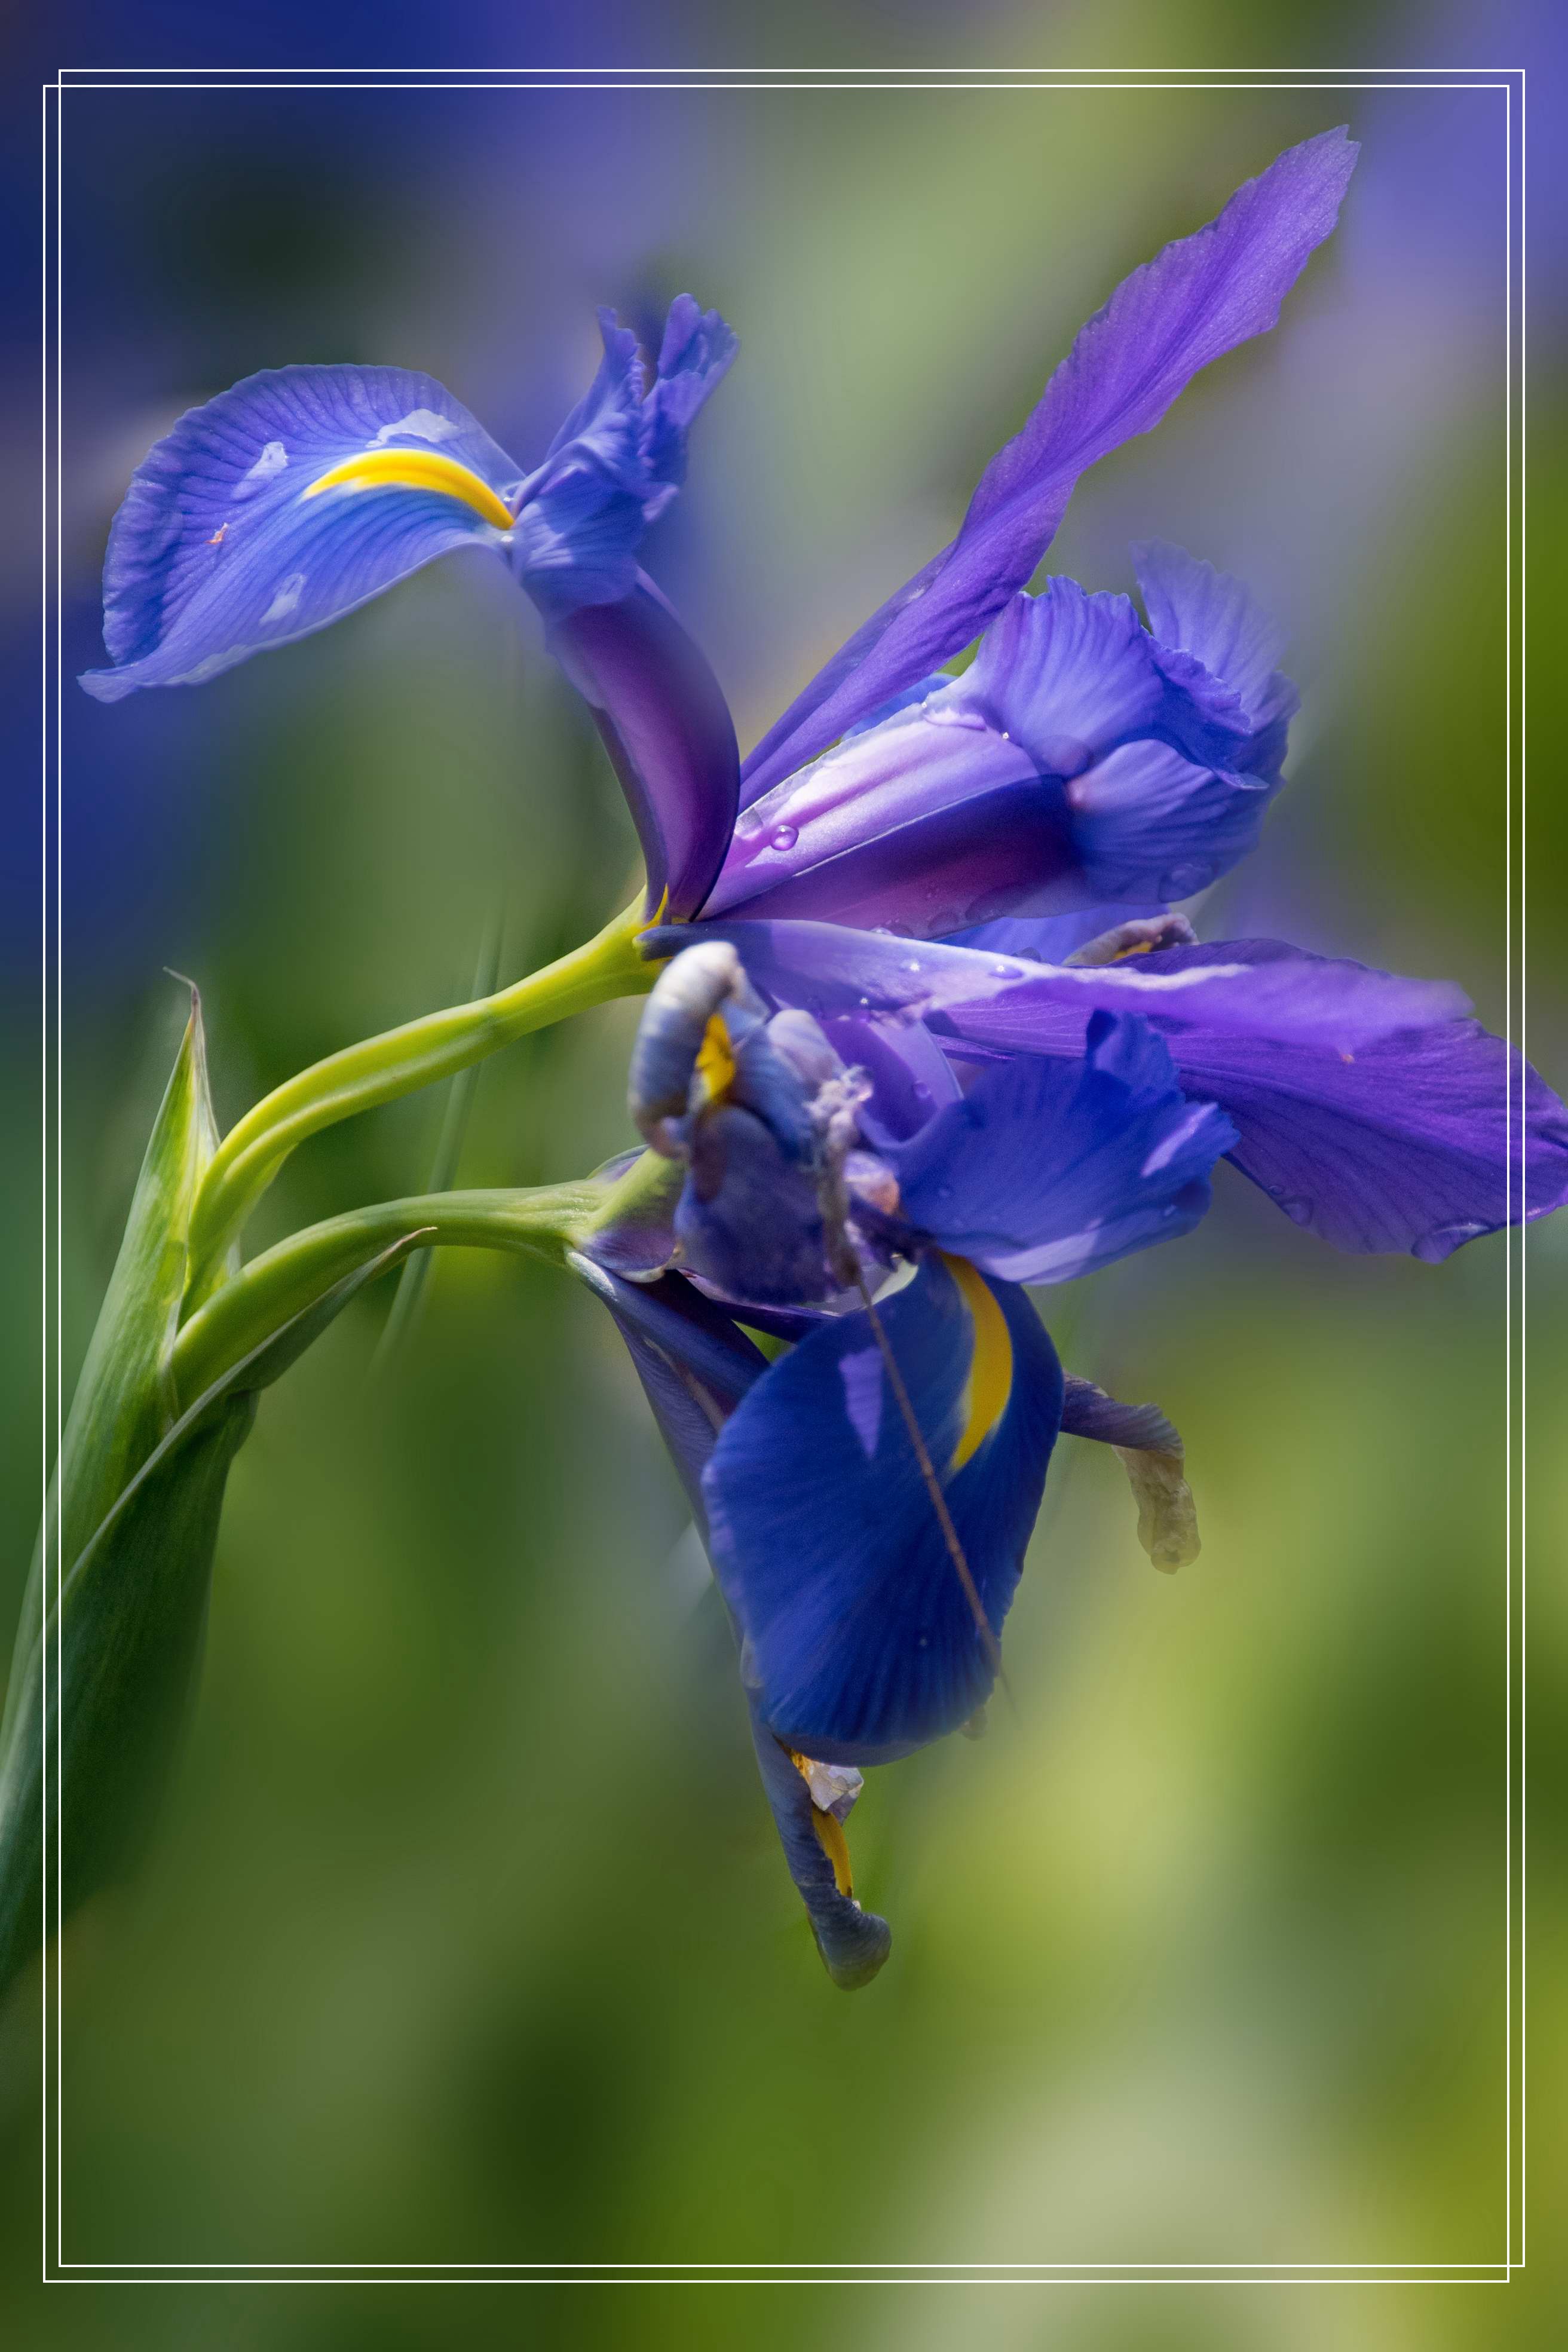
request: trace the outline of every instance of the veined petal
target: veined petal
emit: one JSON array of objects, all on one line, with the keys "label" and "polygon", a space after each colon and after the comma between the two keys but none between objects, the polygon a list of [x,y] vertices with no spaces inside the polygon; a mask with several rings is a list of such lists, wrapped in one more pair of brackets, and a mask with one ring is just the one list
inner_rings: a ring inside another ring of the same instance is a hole
[{"label": "veined petal", "polygon": [[200,683],[265,647],[288,642],[324,626],[440,554],[469,543],[503,546],[520,469],[446,390],[427,375],[389,367],[322,366],[262,372],[185,415],[138,468],[111,530],[105,567],[105,641],[115,667],[86,674],[82,682],[98,699],[113,700],[142,686]]},{"label": "veined petal", "polygon": [[[743,1634],[763,1722],[789,1747],[830,1762],[885,1761],[960,1726],[985,1698],[994,1670],[938,1519],[867,1314],[828,1319],[768,1370],[726,1423],[704,1477],[715,1570]],[[1062,1372],[1048,1338],[1022,1291],[933,1257],[879,1313],[924,1438],[994,1639],[1001,1631],[1036,1515],[1062,1407]]]},{"label": "veined petal", "polygon": [[[1283,758],[1289,722],[1300,705],[1295,688],[1277,668],[1284,635],[1245,584],[1173,545],[1156,541],[1135,546],[1131,552],[1152,635],[1167,656],[1173,651],[1194,657],[1205,674],[1233,694],[1244,712],[1249,740],[1234,763],[1265,776],[1275,774]],[[1173,676],[1187,675],[1172,665]]]},{"label": "veined petal", "polygon": [[1168,1049],[1142,1021],[1097,1011],[1089,1021],[1082,1062],[1023,1057],[984,1071],[967,1093],[906,1143],[886,1153],[899,1179],[901,1215],[910,1226],[1003,1278],[1020,1283],[1073,1279],[1142,1247],[1186,1233],[1209,1205],[1208,1171],[1237,1137],[1231,1122],[1211,1106],[1184,1100]]},{"label": "veined petal", "polygon": [[685,920],[701,908],[731,838],[739,791],[738,747],[726,699],[704,657],[653,582],[639,573],[631,591],[615,603],[586,603],[561,616],[551,631],[551,645],[574,686],[588,702],[627,800],[646,861],[648,913]]},{"label": "veined petal", "polygon": [[[701,1479],[724,1418],[767,1370],[766,1360],[722,1310],[679,1276],[667,1276],[653,1285],[625,1281],[593,1260],[574,1255],[568,1261],[608,1307],[625,1340],[706,1543],[708,1525]],[[840,1889],[837,1871],[816,1822],[807,1780],[761,1719],[753,1689],[745,1694],[759,1770],[790,1873],[802,1899],[823,1960],[835,1982],[847,1990],[868,1982],[887,1958],[892,1941],[887,1924]]]},{"label": "veined petal", "polygon": [[523,583],[548,617],[557,620],[579,608],[614,602],[630,593],[637,576],[637,552],[644,532],[672,499],[685,478],[687,431],[736,354],[737,341],[717,311],[702,312],[689,295],[681,295],[671,306],[652,383],[635,334],[606,310],[598,314],[605,353],[589,392],[563,424],[542,464],[522,487],[513,558]]},{"label": "veined petal", "polygon": [[1076,581],[1058,575],[1040,596],[1014,596],[983,636],[972,667],[935,698],[935,707],[975,711],[1033,752],[1038,771],[1074,779],[1112,749],[1141,738],[1156,738],[1200,763],[1233,765],[1249,733],[1246,715],[1230,687],[1190,661],[1184,673],[1157,645],[1125,596],[1085,591]]},{"label": "veined petal", "polygon": [[[1454,986],[1382,973],[1352,962],[1310,957],[1274,942],[1223,942],[1142,956],[1109,966],[1042,966],[1013,957],[820,923],[787,920],[713,922],[703,920],[697,936],[724,939],[735,946],[753,986],[772,1003],[802,1005],[820,1019],[858,1012],[923,1018],[957,1051],[971,1044],[989,1051],[1080,1055],[1089,1014],[1097,1008],[1142,1014],[1166,1038],[1181,1067],[1180,1035],[1189,1030],[1302,1042],[1342,1053],[1395,1030],[1445,1021],[1468,1009],[1463,992]],[[640,942],[645,954],[669,956],[692,940],[689,929],[674,926],[648,930]]]},{"label": "veined petal", "polygon": [[1274,324],[1281,302],[1313,249],[1331,233],[1358,151],[1342,128],[1295,146],[1237,192],[1215,220],[1134,272],[1080,332],[1025,427],[986,467],[956,538],[887,601],[805,688],[745,762],[745,798],[755,799],[842,734],[854,720],[969,644],[1034,571],[1051,541],[1079,474],[1120,443],[1155,425],[1192,376],[1221,354]]},{"label": "veined petal", "polygon": [[[1304,1043],[1193,1029],[1169,1038],[1184,1091],[1222,1106],[1239,1132],[1230,1158],[1297,1223],[1343,1250],[1406,1251],[1435,1263],[1479,1234],[1548,1213],[1568,1199],[1568,1110],[1517,1053],[1472,1020],[1452,1017],[1405,1028],[1345,1053]],[[1329,989],[1345,967],[1268,941],[1225,942],[1222,953],[1257,961],[1258,981],[1293,974],[1299,986]],[[1168,950],[1144,961],[1179,969],[1215,949]]]},{"label": "veined petal", "polygon": [[[1198,764],[1235,754],[1248,740],[1240,703],[1188,656],[1163,658],[1126,597],[1086,594],[1073,581],[1056,579],[1043,597],[1016,596],[985,636],[971,670],[871,729],[852,732],[827,757],[775,787],[744,812],[710,902],[712,913],[797,916],[933,935],[1007,915],[1054,913],[1126,898],[1157,902],[1199,890],[1254,844],[1268,794],[1257,782]],[[1184,685],[1170,674],[1178,657],[1192,675]]]}]

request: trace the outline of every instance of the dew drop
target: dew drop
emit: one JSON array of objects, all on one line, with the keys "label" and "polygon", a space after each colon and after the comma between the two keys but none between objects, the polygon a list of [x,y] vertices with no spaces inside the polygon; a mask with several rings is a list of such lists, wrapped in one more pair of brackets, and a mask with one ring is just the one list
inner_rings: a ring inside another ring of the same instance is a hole
[{"label": "dew drop", "polygon": [[903,960],[901,967],[904,971],[913,974],[918,974],[922,968],[920,960],[915,957]]},{"label": "dew drop", "polygon": [[1314,1213],[1313,1202],[1306,1196],[1296,1195],[1280,1198],[1279,1204],[1284,1213],[1299,1225],[1305,1225],[1310,1222]]},{"label": "dew drop", "polygon": [[1001,980],[1019,978],[1024,976],[1019,967],[1004,962],[994,963],[990,970],[990,976]]},{"label": "dew drop", "polygon": [[780,824],[770,836],[770,846],[778,851],[786,852],[795,846],[798,838],[797,828],[788,824]]}]

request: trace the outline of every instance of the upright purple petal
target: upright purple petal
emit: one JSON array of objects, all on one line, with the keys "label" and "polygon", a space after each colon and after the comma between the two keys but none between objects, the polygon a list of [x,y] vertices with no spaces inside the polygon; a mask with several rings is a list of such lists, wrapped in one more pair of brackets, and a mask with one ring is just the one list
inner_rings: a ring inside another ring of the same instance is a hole
[{"label": "upright purple petal", "polygon": [[567,613],[551,630],[551,646],[590,707],[629,804],[645,858],[649,916],[685,920],[700,908],[722,863],[734,824],[739,785],[738,748],[727,701],[703,656],[653,583],[639,573],[631,593],[614,603],[585,604]]},{"label": "upright purple petal", "polygon": [[1275,324],[1279,306],[1310,254],[1331,230],[1358,151],[1341,128],[1293,147],[1236,194],[1216,219],[1135,271],[1080,332],[1023,430],[994,457],[981,478],[957,537],[889,599],[824,667],[759,743],[744,766],[748,803],[841,735],[855,719],[968,645],[1032,574],[1055,533],[1079,474],[1122,441],[1153,427],[1192,377],[1219,355]]}]

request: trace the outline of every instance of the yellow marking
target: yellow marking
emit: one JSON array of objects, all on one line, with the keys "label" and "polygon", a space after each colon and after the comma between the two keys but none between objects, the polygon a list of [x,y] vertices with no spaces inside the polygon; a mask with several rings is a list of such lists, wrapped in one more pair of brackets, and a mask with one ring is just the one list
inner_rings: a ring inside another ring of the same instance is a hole
[{"label": "yellow marking", "polygon": [[723,1101],[736,1074],[736,1066],[727,1029],[721,1015],[715,1013],[710,1017],[697,1060],[696,1067],[707,1088],[707,1099],[710,1102]]},{"label": "yellow marking", "polygon": [[1152,951],[1155,942],[1152,940],[1144,940],[1117,950],[1111,959],[1112,962],[1123,961],[1134,956],[1147,954]]},{"label": "yellow marking", "polygon": [[332,468],[311,483],[302,494],[309,499],[335,487],[373,488],[392,486],[437,492],[460,500],[500,530],[510,531],[516,520],[494,491],[470,469],[440,452],[386,448],[368,450]]},{"label": "yellow marking", "polygon": [[[835,1815],[818,1809],[813,1801],[812,1821],[818,1841],[833,1867],[837,1888],[841,1895],[853,1900],[854,1893],[851,1867],[847,1841],[842,1825]],[[805,1778],[805,1760],[797,1752],[790,1750],[790,1759]]]},{"label": "yellow marking", "polygon": [[943,1263],[956,1284],[969,1311],[973,1328],[973,1351],[963,1400],[964,1423],[949,1468],[949,1476],[962,1469],[989,1436],[1007,1407],[1013,1378],[1013,1347],[1005,1318],[991,1289],[968,1261],[943,1254]]}]

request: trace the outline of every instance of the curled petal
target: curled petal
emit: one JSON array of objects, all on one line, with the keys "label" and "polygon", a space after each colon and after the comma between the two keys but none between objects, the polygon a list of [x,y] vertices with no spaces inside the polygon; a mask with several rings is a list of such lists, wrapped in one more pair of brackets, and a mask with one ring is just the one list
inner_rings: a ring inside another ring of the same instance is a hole
[{"label": "curled petal", "polygon": [[727,702],[704,657],[654,583],[639,573],[630,593],[616,602],[583,604],[561,617],[551,630],[551,644],[569,677],[589,704],[630,808],[645,859],[649,917],[684,920],[699,911],[722,863],[733,830],[739,787],[738,750]]},{"label": "curled petal", "polygon": [[877,1974],[890,1953],[891,1935],[886,1920],[861,1908],[851,1889],[839,1885],[842,1864],[836,1868],[829,1843],[842,1856],[843,1842],[820,1827],[833,1817],[815,1807],[806,1777],[761,1717],[755,1693],[748,1692],[752,1735],[760,1772],[792,1878],[801,1896],[822,1960],[834,1982],[844,1990],[860,1989]]},{"label": "curled petal", "polygon": [[1201,889],[1253,845],[1269,795],[1255,780],[1228,772],[1248,733],[1237,698],[1186,656],[1188,677],[1178,683],[1125,597],[1089,594],[1061,578],[1041,597],[1016,596],[984,638],[972,669],[872,728],[856,730],[817,764],[779,784],[747,809],[709,903],[711,913],[812,918],[935,935],[1007,916],[1055,914],[1110,901],[1160,902]]},{"label": "curled petal", "polygon": [[1342,128],[1293,147],[1236,193],[1216,219],[1132,273],[1080,332],[1022,431],[994,457],[981,478],[956,538],[889,599],[813,679],[746,761],[746,799],[755,799],[842,734],[854,721],[969,644],[1034,572],[1054,535],[1079,475],[1110,449],[1155,425],[1192,377],[1222,353],[1275,324],[1280,304],[1310,254],[1331,232],[1358,151]]},{"label": "curled petal", "polygon": [[142,686],[192,684],[217,675],[257,651],[319,630],[438,555],[469,543],[503,547],[520,468],[434,378],[393,367],[321,366],[262,372],[186,414],[139,467],[111,530],[105,567],[105,642],[115,667],[86,674],[81,683],[100,700],[114,700]]},{"label": "curled petal", "polygon": [[1099,1012],[1090,1018],[1082,1063],[1025,1056],[984,1070],[967,1094],[889,1156],[899,1181],[901,1215],[910,1226],[1005,1279],[1020,1282],[1066,1281],[1191,1228],[1208,1207],[1208,1172],[1237,1134],[1223,1114],[1183,1099],[1169,1052],[1143,1022]]},{"label": "curled petal", "polygon": [[1249,741],[1237,764],[1266,776],[1275,775],[1283,758],[1289,721],[1300,705],[1295,688],[1276,667],[1283,646],[1283,635],[1244,583],[1167,542],[1149,542],[1133,548],[1132,554],[1152,634],[1161,647],[1188,656],[1234,696],[1246,719]]},{"label": "curled petal", "polygon": [[[862,1764],[888,1759],[960,1727],[984,1700],[993,1682],[993,1645],[983,1640],[939,1521],[868,1314],[827,1318],[768,1370],[726,1423],[703,1478],[715,1571],[748,1644],[762,1720],[789,1748],[824,1760]],[[994,1639],[1000,1633],[1038,1506],[1061,1409],[1062,1378],[1053,1346],[1024,1294],[1010,1284],[994,1285],[957,1262],[932,1258],[879,1312]]]},{"label": "curled petal", "polygon": [[1184,1451],[1179,1433],[1156,1406],[1125,1406],[1095,1384],[1069,1374],[1066,1379],[1062,1433],[1110,1444],[1123,1465],[1139,1510],[1138,1538],[1154,1566],[1168,1572],[1192,1562],[1201,1549],[1193,1498],[1184,1475]]}]

